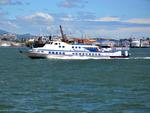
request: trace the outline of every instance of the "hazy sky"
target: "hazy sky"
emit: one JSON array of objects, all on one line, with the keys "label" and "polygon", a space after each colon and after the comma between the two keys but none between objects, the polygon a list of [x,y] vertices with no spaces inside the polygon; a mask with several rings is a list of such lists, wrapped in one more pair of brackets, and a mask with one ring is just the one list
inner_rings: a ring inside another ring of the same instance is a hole
[{"label": "hazy sky", "polygon": [[140,37],[150,37],[150,0],[0,0],[0,29],[1,29],[16,33],[29,33],[38,35],[41,34],[46,35],[59,33],[59,25],[62,25],[66,34],[74,36],[78,36],[81,37],[82,35],[92,37],[98,37],[119,38]]}]

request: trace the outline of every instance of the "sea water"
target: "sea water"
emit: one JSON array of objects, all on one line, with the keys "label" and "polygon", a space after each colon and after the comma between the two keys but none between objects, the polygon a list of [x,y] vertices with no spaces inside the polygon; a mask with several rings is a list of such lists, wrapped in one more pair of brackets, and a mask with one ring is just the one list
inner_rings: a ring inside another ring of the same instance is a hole
[{"label": "sea water", "polygon": [[131,49],[131,57],[128,59],[112,59],[90,60],[67,60],[45,59],[31,59],[22,54],[20,54],[17,48],[0,48],[0,113],[149,113],[150,111],[150,49]]}]

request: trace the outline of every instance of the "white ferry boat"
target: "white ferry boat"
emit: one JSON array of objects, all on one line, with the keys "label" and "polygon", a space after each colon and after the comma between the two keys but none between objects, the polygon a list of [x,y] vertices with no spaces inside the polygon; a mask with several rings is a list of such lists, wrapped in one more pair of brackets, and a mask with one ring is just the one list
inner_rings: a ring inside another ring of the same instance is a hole
[{"label": "white ferry boat", "polygon": [[103,59],[120,58],[128,58],[129,56],[128,48],[118,48],[120,49],[114,48],[102,48],[96,45],[92,45],[78,44],[70,44],[65,42],[59,41],[49,41],[49,43],[47,43],[42,47],[32,48],[27,52],[27,56],[31,58],[45,58],[62,59]]}]

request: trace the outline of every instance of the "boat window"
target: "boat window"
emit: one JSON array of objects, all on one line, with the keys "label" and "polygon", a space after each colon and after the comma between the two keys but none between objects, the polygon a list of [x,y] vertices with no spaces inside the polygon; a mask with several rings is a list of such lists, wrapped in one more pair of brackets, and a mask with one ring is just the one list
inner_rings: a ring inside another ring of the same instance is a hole
[{"label": "boat window", "polygon": [[55,53],[58,54],[58,52]]},{"label": "boat window", "polygon": [[71,47],[74,48],[74,46]]},{"label": "boat window", "polygon": [[51,54],[51,52],[48,53]]},{"label": "boat window", "polygon": [[78,46],[74,47],[77,48],[77,47]]},{"label": "boat window", "polygon": [[58,53],[61,54],[61,52]]},{"label": "boat window", "polygon": [[57,43],[54,44],[57,45]]},{"label": "boat window", "polygon": [[58,47],[61,48],[61,46]]},{"label": "boat window", "polygon": [[50,44],[53,44],[53,42],[50,42]]},{"label": "boat window", "polygon": [[80,46],[79,48],[81,48]]},{"label": "boat window", "polygon": [[51,53],[54,54],[54,52]]},{"label": "boat window", "polygon": [[62,46],[62,48],[65,48],[65,46]]}]

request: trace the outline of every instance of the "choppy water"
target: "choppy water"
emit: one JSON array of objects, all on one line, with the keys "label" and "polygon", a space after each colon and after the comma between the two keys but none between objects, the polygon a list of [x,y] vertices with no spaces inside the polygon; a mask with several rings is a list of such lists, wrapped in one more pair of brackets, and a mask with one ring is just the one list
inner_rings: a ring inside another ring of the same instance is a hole
[{"label": "choppy water", "polygon": [[26,57],[19,53],[18,49],[12,48],[0,48],[0,113],[149,113],[150,111],[150,49],[132,49],[131,52],[132,54],[131,59],[101,60],[57,60],[43,59],[33,60]]}]

